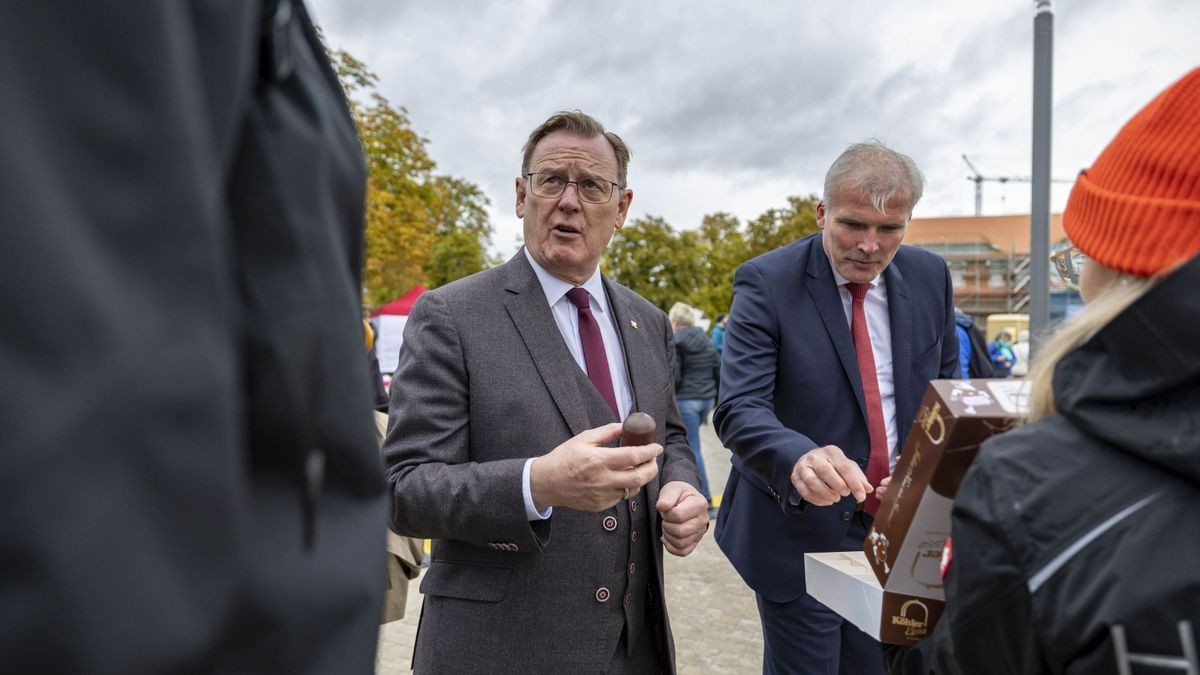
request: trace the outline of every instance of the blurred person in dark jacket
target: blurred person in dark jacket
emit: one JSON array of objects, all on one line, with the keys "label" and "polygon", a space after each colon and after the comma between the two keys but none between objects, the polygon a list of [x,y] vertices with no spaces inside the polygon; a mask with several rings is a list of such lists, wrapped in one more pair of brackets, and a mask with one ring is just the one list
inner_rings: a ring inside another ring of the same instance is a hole
[{"label": "blurred person in dark jacket", "polygon": [[718,313],[715,319],[713,328],[711,329],[710,338],[712,344],[716,350],[719,358],[722,354],[724,349],[726,327],[728,315],[725,313]]},{"label": "blurred person in dark jacket", "polygon": [[[372,422],[359,307],[365,180],[364,159],[346,101],[303,5],[291,0],[0,4],[0,39],[12,57],[0,59],[0,223],[0,267],[9,278],[0,288],[6,323],[1,351],[0,539],[4,548],[0,593],[0,662],[6,672],[89,673],[363,673],[373,670],[383,589],[386,498]],[[45,331],[68,320],[70,330]]]},{"label": "blurred person in dark jacket", "polygon": [[712,508],[712,497],[703,458],[699,428],[713,408],[719,375],[720,359],[716,349],[700,328],[694,325],[697,315],[693,308],[678,301],[671,307],[668,315],[674,332],[676,354],[675,373],[675,395],[686,431],[688,443],[693,453],[700,478],[700,490]]},{"label": "blurred person in dark jacket", "polygon": [[986,341],[978,327],[974,323],[974,318],[955,307],[954,309],[956,334],[958,338],[959,358],[962,379],[977,378],[990,378],[995,376],[991,359]]},{"label": "blurred person in dark jacket", "polygon": [[959,489],[952,517],[952,553],[945,584],[947,605],[933,635],[910,649],[888,648],[892,673],[1084,674],[1165,672],[1144,667],[1154,663],[1177,672],[1197,672],[1196,646],[1200,627],[1200,510],[1200,293],[1200,72],[1198,68],[1170,87],[1134,116],[1076,182],[1062,220],[1075,249],[1066,249],[1054,259],[1065,279],[1077,282],[1087,306],[1043,347],[1031,370],[1031,423],[985,443]]}]

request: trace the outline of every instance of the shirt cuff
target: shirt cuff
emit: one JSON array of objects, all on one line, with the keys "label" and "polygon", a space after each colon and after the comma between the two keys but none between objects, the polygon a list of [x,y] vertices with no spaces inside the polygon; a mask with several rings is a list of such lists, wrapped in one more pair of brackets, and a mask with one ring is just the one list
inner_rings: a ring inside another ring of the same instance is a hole
[{"label": "shirt cuff", "polygon": [[531,465],[535,458],[530,458],[525,461],[522,473],[522,489],[526,515],[528,521],[539,521],[549,519],[552,514],[553,507],[547,507],[543,513],[537,510],[532,498],[530,482]]}]

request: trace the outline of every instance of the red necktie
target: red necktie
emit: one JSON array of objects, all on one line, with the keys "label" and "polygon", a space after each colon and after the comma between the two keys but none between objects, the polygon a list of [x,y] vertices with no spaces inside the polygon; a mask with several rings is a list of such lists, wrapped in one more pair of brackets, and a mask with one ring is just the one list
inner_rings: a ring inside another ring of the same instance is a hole
[{"label": "red necktie", "polygon": [[581,287],[575,287],[566,293],[568,300],[578,309],[579,331],[588,378],[614,413],[617,419],[621,419],[614,392],[605,349],[599,326],[591,310],[588,291]]},{"label": "red necktie", "polygon": [[[877,487],[882,479],[890,474],[886,430],[879,386],[865,310],[864,299],[870,287],[868,283],[846,283],[853,299],[851,329],[864,395],[870,441],[870,454],[867,467],[866,476],[871,485]],[[880,504],[878,499],[873,493],[868,495],[864,507],[868,514],[874,516]]]}]

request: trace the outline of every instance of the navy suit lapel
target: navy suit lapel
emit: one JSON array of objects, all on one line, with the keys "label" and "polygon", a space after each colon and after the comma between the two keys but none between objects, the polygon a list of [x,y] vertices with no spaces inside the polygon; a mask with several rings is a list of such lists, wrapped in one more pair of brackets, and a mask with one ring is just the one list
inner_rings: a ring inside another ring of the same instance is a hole
[{"label": "navy suit lapel", "polygon": [[863,390],[853,343],[843,304],[819,235],[810,242],[807,267],[808,277],[806,287],[827,331],[848,380],[851,384],[863,418],[867,419]]},{"label": "navy suit lapel", "polygon": [[[892,371],[898,428],[903,421],[903,411],[910,410],[909,403],[912,398],[912,362],[913,324],[912,306],[903,277],[893,260],[892,264],[885,269],[884,274],[886,280],[891,334],[892,362]],[[906,427],[897,429],[901,440],[907,431]]]},{"label": "navy suit lapel", "polygon": [[[519,251],[507,264],[504,306],[526,345],[540,377],[570,429],[576,435],[590,428],[587,410],[578,382],[579,368],[566,346],[549,307],[543,290],[523,251]],[[515,396],[524,383],[513,382]]]}]

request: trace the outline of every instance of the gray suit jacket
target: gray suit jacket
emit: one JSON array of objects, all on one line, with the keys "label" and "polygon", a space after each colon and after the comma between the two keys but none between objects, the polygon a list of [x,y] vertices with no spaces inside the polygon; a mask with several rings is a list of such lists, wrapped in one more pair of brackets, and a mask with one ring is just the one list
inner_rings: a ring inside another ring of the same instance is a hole
[{"label": "gray suit jacket", "polygon": [[[420,587],[426,597],[414,655],[417,672],[561,672],[597,670],[608,665],[620,635],[621,624],[607,605],[597,600],[597,586],[619,564],[620,546],[602,525],[603,515],[556,507],[550,520],[530,523],[525,516],[521,473],[526,458],[543,454],[590,427],[604,403],[571,356],[557,328],[540,284],[522,251],[507,263],[422,295],[410,315],[391,392],[391,420],[384,453],[394,497],[393,527],[397,533],[434,539],[431,565]],[[661,524],[654,506],[661,485],[678,480],[696,486],[699,480],[673,395],[674,350],[672,332],[664,313],[628,289],[605,278],[604,284],[624,347],[635,407],[658,421],[658,441],[666,450],[659,459],[659,477],[645,487],[658,597],[662,598]],[[664,607],[662,636],[673,664],[673,647]]]}]

